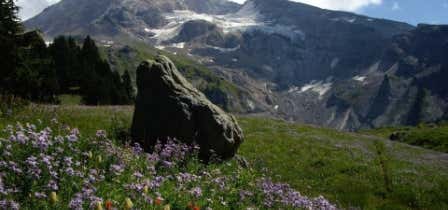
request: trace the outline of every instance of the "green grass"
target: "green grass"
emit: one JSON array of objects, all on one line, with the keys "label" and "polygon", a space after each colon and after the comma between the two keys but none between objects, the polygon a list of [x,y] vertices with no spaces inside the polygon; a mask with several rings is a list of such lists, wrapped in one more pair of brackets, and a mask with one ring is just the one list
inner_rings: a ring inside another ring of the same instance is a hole
[{"label": "green grass", "polygon": [[[240,117],[239,120],[246,136],[246,140],[241,147],[239,153],[247,159],[256,174],[267,174],[276,181],[287,183],[302,193],[313,197],[322,195],[340,207],[348,208],[352,207],[362,209],[448,209],[448,156],[445,154],[409,146],[404,144],[389,141],[384,138],[362,134],[338,132],[333,130],[289,123],[268,119]],[[26,122],[50,118],[56,115],[61,123],[69,124],[80,129],[84,134],[93,135],[97,129],[106,129],[109,133],[128,128],[131,122],[132,114],[132,107],[92,107],[76,106],[46,107],[39,106],[32,108],[27,108],[7,119],[0,121],[0,128],[17,121]]]},{"label": "green grass", "polygon": [[239,120],[248,139],[242,146],[241,151],[244,155],[260,168],[265,167],[271,171],[278,181],[284,181],[291,184],[302,192],[313,195],[322,194],[334,202],[346,207],[351,206],[359,207],[363,209],[405,209],[409,208],[420,209],[448,209],[448,156],[437,152],[420,149],[378,138],[350,133],[344,133],[333,130],[293,124],[265,119],[243,118]]},{"label": "green grass", "polygon": [[60,101],[61,106],[62,105],[81,105],[82,103],[82,97],[79,95],[61,95],[58,97]]},{"label": "green grass", "polygon": [[371,130],[361,131],[361,133],[378,136],[384,138],[390,138],[393,134],[397,135],[396,141],[402,142],[408,144],[438,151],[448,153],[448,124],[444,123],[439,124],[422,124],[416,127],[390,127],[375,129]]}]

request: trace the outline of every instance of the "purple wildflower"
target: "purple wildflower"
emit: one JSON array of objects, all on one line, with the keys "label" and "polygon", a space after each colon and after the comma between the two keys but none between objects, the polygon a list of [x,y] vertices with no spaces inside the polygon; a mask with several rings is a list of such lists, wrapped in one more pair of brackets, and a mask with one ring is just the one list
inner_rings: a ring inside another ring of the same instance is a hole
[{"label": "purple wildflower", "polygon": [[184,184],[194,181],[198,178],[197,176],[189,173],[179,173],[176,177],[177,180],[180,184]]},{"label": "purple wildflower", "polygon": [[139,184],[131,183],[133,184],[124,185],[125,188],[129,190],[133,190],[139,192],[139,193],[143,192],[145,185],[143,184]]},{"label": "purple wildflower", "polygon": [[133,173],[133,177],[134,175],[136,178],[140,178],[139,179],[144,177],[144,176],[141,172],[137,171]]},{"label": "purple wildflower", "polygon": [[33,156],[31,156],[27,158],[25,162],[29,167],[38,167],[38,165],[37,158]]},{"label": "purple wildflower", "polygon": [[66,137],[69,142],[76,142],[78,140],[78,136],[72,134],[70,135],[69,135]]},{"label": "purple wildflower", "polygon": [[80,134],[80,133],[79,129],[75,128],[71,130],[70,133],[72,135],[79,136]]},{"label": "purple wildflower", "polygon": [[54,191],[57,191],[59,188],[57,182],[53,180],[50,180],[47,185],[48,188]]},{"label": "purple wildflower", "polygon": [[116,175],[120,175],[124,170],[124,168],[125,166],[121,164],[114,164],[110,166],[110,168],[111,172],[115,174]]},{"label": "purple wildflower", "polygon": [[73,158],[71,157],[64,157],[64,161],[66,166],[68,167],[72,166],[73,162]]},{"label": "purple wildflower", "polygon": [[150,205],[151,205],[155,202],[154,201],[150,196],[144,195],[144,200]]},{"label": "purple wildflower", "polygon": [[163,160],[165,161],[162,161],[163,166],[167,168],[172,168],[174,165],[174,163],[169,161]]},{"label": "purple wildflower", "polygon": [[222,191],[224,189],[226,185],[225,180],[226,182],[226,178],[224,177],[220,177],[213,179],[212,182],[219,186],[219,187]]},{"label": "purple wildflower", "polygon": [[200,187],[196,187],[194,188],[189,192],[196,198],[198,198],[202,196],[202,189]]},{"label": "purple wildflower", "polygon": [[274,183],[268,179],[263,179],[260,185],[265,195],[264,204],[267,207],[271,208],[276,202],[280,202],[282,204],[291,206],[295,208],[314,209],[329,210],[333,210],[337,208],[332,205],[322,197],[320,197],[314,200],[311,200],[307,197],[300,195],[300,193],[293,190],[288,184],[284,184]]},{"label": "purple wildflower", "polygon": [[254,196],[253,195],[253,193],[249,191],[243,190],[241,190],[239,194],[240,196],[240,200],[244,200],[248,197]]},{"label": "purple wildflower", "polygon": [[15,173],[20,174],[23,172],[22,169],[20,169],[16,163],[12,161],[9,161],[8,163],[10,170],[11,170]]},{"label": "purple wildflower", "polygon": [[133,147],[132,148],[132,149],[135,154],[139,154],[143,153],[143,149],[139,143],[134,143]]},{"label": "purple wildflower", "polygon": [[154,190],[160,187],[165,180],[165,178],[161,176],[156,176],[148,185],[148,187],[152,190]]},{"label": "purple wildflower", "polygon": [[73,168],[71,167],[69,167],[65,169],[65,173],[70,176],[74,176],[75,174],[75,172]]},{"label": "purple wildflower", "polygon": [[78,194],[75,194],[74,198],[70,201],[69,206],[70,209],[75,210],[83,210],[83,197],[81,193],[76,193]]},{"label": "purple wildflower", "polygon": [[0,209],[17,210],[21,209],[20,208],[20,205],[16,202],[12,200],[0,200]]},{"label": "purple wildflower", "polygon": [[21,131],[19,131],[18,133],[17,131],[17,135],[15,139],[18,143],[22,144],[26,144],[26,142],[27,142],[29,138]]},{"label": "purple wildflower", "polygon": [[34,195],[36,198],[41,199],[47,198],[47,195],[45,193],[39,192],[35,192]]},{"label": "purple wildflower", "polygon": [[107,134],[105,130],[98,130],[96,133],[96,137],[102,139],[106,139],[107,138]]},{"label": "purple wildflower", "polygon": [[98,203],[102,203],[103,201],[103,199],[99,197],[95,196],[91,196],[87,199],[90,201],[90,205],[88,206],[92,209],[96,209],[94,208],[96,207]]}]

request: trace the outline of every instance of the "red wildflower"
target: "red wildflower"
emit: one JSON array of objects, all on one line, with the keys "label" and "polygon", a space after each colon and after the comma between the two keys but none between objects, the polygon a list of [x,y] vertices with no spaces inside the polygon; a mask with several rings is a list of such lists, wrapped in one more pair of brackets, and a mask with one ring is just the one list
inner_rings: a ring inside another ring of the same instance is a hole
[{"label": "red wildflower", "polygon": [[106,210],[112,210],[113,205],[112,201],[108,200],[105,202],[105,204]]}]

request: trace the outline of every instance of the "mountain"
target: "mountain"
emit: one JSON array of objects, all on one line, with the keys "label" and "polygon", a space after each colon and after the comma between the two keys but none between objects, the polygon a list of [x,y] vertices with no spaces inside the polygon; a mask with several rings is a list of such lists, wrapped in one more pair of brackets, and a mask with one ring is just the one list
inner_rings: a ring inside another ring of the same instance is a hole
[{"label": "mountain", "polygon": [[239,5],[222,0],[208,0],[204,1],[194,0],[101,0],[94,1],[84,0],[64,0],[47,9],[39,15],[30,20],[25,23],[26,25],[39,28],[47,35],[51,37],[62,34],[85,34],[111,36],[118,36],[131,35],[142,39],[149,35],[145,29],[159,27],[166,24],[169,21],[161,14],[177,10],[190,10],[196,12],[204,12],[212,14],[221,14],[236,11]]},{"label": "mountain", "polygon": [[100,0],[92,2],[85,0],[63,0],[25,23],[28,28],[40,28],[49,38],[61,34],[84,35],[89,34],[105,42],[112,39],[116,44],[128,40],[138,40],[156,48],[196,60],[219,76],[247,93],[239,106],[244,113],[273,116],[292,121],[315,124],[348,130],[389,125],[414,124],[418,122],[440,120],[446,117],[446,85],[438,81],[446,74],[444,61],[446,53],[445,26],[433,26],[423,25],[415,27],[405,23],[368,17],[346,12],[326,10],[300,3],[284,0],[248,0],[243,6],[224,0],[123,0]]}]

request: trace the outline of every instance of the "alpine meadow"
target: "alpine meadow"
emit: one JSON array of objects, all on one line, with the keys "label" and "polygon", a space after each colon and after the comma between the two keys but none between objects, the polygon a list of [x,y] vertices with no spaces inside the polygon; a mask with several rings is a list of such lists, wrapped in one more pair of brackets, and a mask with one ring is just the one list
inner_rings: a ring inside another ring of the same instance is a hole
[{"label": "alpine meadow", "polygon": [[[443,25],[443,2],[373,1],[255,0],[238,1],[218,0],[0,0],[0,209],[9,210],[121,210],[248,210],[281,209],[335,210],[339,209],[430,210],[448,210],[448,84],[448,25]],[[429,17],[438,23],[426,24]]]}]

